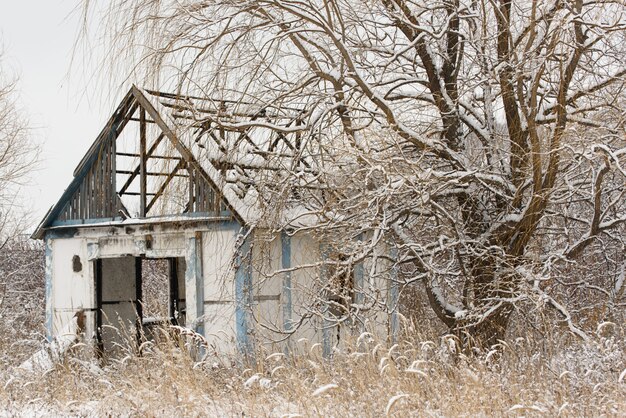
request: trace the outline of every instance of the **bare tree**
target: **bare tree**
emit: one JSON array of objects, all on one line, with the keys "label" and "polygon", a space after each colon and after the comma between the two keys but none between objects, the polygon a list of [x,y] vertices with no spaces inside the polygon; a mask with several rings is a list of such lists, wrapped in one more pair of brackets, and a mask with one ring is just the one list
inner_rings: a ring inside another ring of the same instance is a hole
[{"label": "bare tree", "polygon": [[16,83],[0,65],[0,249],[8,239],[23,231],[27,227],[25,215],[27,212],[22,205],[24,199],[20,194],[22,185],[28,180],[38,156],[38,148],[33,141],[27,122],[17,104],[15,91]]},{"label": "bare tree", "polygon": [[25,200],[21,194],[21,186],[28,180],[38,156],[38,148],[33,140],[22,111],[17,104],[15,79],[10,76],[3,66],[0,55],[0,335],[0,363],[10,362],[10,353],[15,352],[16,348],[33,343],[40,334],[39,325],[44,317],[41,302],[43,298],[43,246],[28,240],[23,234],[28,225],[28,210],[21,205]]},{"label": "bare tree", "polygon": [[[585,2],[581,0],[520,1],[504,0],[380,0],[363,2],[327,0],[198,1],[119,0],[110,3],[108,28],[110,47],[135,66],[135,75],[199,95],[232,99],[232,114],[245,102],[302,109],[300,124],[287,127],[259,119],[245,122],[224,118],[212,121],[224,129],[271,128],[279,132],[297,132],[302,140],[295,151],[317,156],[311,174],[324,190],[305,188],[293,194],[305,171],[292,166],[287,178],[267,183],[266,193],[271,199],[303,206],[318,220],[310,227],[341,251],[337,266],[372,257],[379,242],[393,246],[400,284],[423,283],[432,309],[449,328],[488,346],[503,338],[515,309],[530,301],[552,307],[575,335],[587,337],[559,297],[581,290],[599,293],[601,302],[623,303],[624,225],[626,219],[624,187],[626,146],[624,104],[626,12],[623,1]],[[585,271],[590,262],[600,274]],[[573,281],[578,272],[586,275]]]}]

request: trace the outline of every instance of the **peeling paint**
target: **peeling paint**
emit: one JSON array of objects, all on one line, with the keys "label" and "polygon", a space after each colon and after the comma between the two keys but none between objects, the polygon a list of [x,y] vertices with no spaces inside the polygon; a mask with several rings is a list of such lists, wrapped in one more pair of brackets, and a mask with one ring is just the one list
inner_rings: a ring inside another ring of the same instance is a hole
[{"label": "peeling paint", "polygon": [[[399,305],[399,289],[398,278],[397,263],[394,263],[392,270],[392,277],[391,275],[388,295],[390,315],[390,332],[391,343],[393,344],[397,343],[399,330],[398,303]],[[397,258],[397,250],[393,247],[390,254],[394,260]]]},{"label": "peeling paint", "polygon": [[235,275],[235,308],[237,340],[238,350],[245,355],[250,355],[254,351],[249,337],[249,312],[252,301],[252,281],[250,261],[250,236],[241,243],[236,261],[237,269]]},{"label": "peeling paint", "polygon": [[87,261],[91,261],[100,257],[100,250],[99,243],[95,242],[91,242],[87,243]]},{"label": "peeling paint", "polygon": [[[79,308],[87,309],[87,328],[96,329],[95,272],[94,263],[98,260],[114,259],[119,257],[180,258],[180,307],[185,310],[186,325],[205,336],[223,354],[233,354],[236,350],[252,360],[256,343],[282,351],[289,342],[276,342],[286,335],[277,336],[281,330],[295,334],[287,340],[308,339],[312,344],[321,343],[324,357],[329,358],[337,341],[338,324],[325,312],[326,319],[316,317],[300,322],[310,295],[307,291],[312,279],[324,277],[325,271],[317,263],[326,256],[328,249],[306,234],[267,236],[263,240],[268,246],[252,245],[252,236],[235,252],[237,239],[247,232],[236,222],[229,220],[198,231],[186,225],[178,229],[153,225],[149,234],[144,226],[131,228],[106,225],[75,230],[62,229],[49,231],[46,236],[46,330],[49,337],[57,333]],[[368,313],[359,313],[359,330],[389,335],[395,342],[399,327],[397,308],[399,288],[395,279],[369,283],[369,272],[383,268],[370,267],[370,260],[354,265],[355,304],[366,304],[364,290],[372,286],[381,290],[389,315],[384,310]],[[272,272],[279,269],[288,270],[271,279],[251,267],[257,258],[265,260]],[[256,320],[267,325],[268,321],[279,330],[273,335],[257,325]],[[72,268],[74,255],[78,255],[83,268],[77,272]],[[151,249],[146,245],[146,235],[150,235]],[[352,332],[346,327],[342,327],[341,332]],[[303,265],[312,266],[302,269],[297,268]]]},{"label": "peeling paint", "polygon": [[204,323],[203,319],[204,311],[204,286],[202,272],[202,264],[201,249],[202,241],[198,235],[188,238],[187,250],[185,259],[186,265],[185,278],[186,300],[186,319],[188,326],[198,333],[204,335]]},{"label": "peeling paint", "polygon": [[83,266],[81,261],[80,256],[76,255],[75,254],[72,258],[72,270],[77,273],[82,271]]},{"label": "peeling paint", "polygon": [[[282,290],[282,298],[283,304],[282,308],[283,312],[283,327],[284,331],[288,332],[292,330],[293,323],[292,322],[292,287],[291,272],[287,271],[284,275]],[[291,269],[291,238],[284,230],[281,235],[281,269]]]},{"label": "peeling paint", "polygon": [[45,305],[46,303],[45,321],[46,337],[49,342],[52,341],[53,333],[53,309],[54,309],[52,297],[53,275],[53,268],[52,259],[53,255],[52,246],[52,240],[48,233],[45,237]]}]

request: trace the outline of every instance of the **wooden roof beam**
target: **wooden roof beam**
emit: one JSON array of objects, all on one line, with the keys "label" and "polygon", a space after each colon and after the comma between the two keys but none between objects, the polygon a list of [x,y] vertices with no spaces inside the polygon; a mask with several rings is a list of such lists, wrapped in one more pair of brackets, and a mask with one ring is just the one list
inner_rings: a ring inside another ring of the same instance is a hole
[{"label": "wooden roof beam", "polygon": [[[141,165],[138,165],[127,180],[126,182],[120,190],[120,195],[124,194],[124,193],[132,183],[136,176],[140,174]],[[156,149],[164,137],[164,133],[161,133],[157,138],[153,144],[148,150],[146,154],[149,158]],[[139,153],[137,156],[140,157]]]}]

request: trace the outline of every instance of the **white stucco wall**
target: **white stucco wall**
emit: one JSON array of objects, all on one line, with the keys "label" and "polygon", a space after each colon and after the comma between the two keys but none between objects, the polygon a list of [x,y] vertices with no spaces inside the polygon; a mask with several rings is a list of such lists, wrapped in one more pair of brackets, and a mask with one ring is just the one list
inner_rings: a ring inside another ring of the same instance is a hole
[{"label": "white stucco wall", "polygon": [[[51,294],[52,326],[52,332],[55,336],[66,326],[77,311],[81,309],[89,310],[95,308],[95,287],[93,266],[87,261],[87,249],[86,240],[79,238],[60,238],[50,240],[52,252],[51,266],[52,278]],[[79,256],[80,271],[74,272],[74,256]],[[96,329],[92,326],[87,329],[87,335],[92,335]],[[93,311],[88,311],[88,322],[93,322]]]},{"label": "white stucco wall", "polygon": [[[53,333],[58,333],[78,309],[88,309],[88,335],[95,335],[96,290],[93,260],[127,256],[159,258],[182,257],[188,259],[180,263],[178,272],[180,297],[185,299],[187,314],[186,326],[193,326],[198,315],[204,317],[198,330],[206,336],[213,349],[225,354],[235,354],[241,330],[236,321],[237,315],[235,290],[237,273],[235,248],[240,228],[234,221],[196,227],[180,228],[143,225],[131,228],[99,227],[79,229],[74,237],[51,239],[51,271],[52,281],[50,301]],[[284,243],[280,236],[258,231],[251,241],[251,253],[238,256],[248,256],[252,264],[252,305],[248,313],[248,334],[258,349],[268,352],[284,351],[287,344],[295,351],[306,351],[316,344],[321,354],[324,338],[324,322],[316,313],[321,305],[321,254],[319,242],[307,233],[297,233],[288,240],[291,256],[288,261],[291,278],[291,322],[295,331],[291,334],[285,333],[286,308],[285,279],[287,273],[282,272]],[[364,330],[383,338],[389,333],[390,315],[374,307],[370,311],[360,313],[365,325],[349,327],[346,323],[341,328],[341,341],[354,340]],[[372,307],[374,295],[379,302],[388,300],[390,283],[387,278],[370,279],[370,275],[386,270],[388,263],[381,258],[374,263],[370,258],[363,263],[365,295],[363,303]],[[325,334],[332,346],[336,343],[338,331],[334,328]],[[82,268],[77,272],[73,271],[72,259],[75,254],[79,257]],[[198,266],[190,266],[191,257],[200,261]],[[188,283],[199,283],[196,289]],[[380,248],[381,255],[387,250]]]},{"label": "white stucco wall", "polygon": [[285,334],[281,332],[284,328],[283,303],[284,305],[283,284],[284,274],[277,273],[281,268],[281,240],[280,235],[271,235],[264,231],[255,235],[254,243],[252,247],[252,258],[253,302],[251,313],[256,326],[254,332],[256,342],[265,353],[269,353],[283,351]]},{"label": "white stucco wall", "polygon": [[[294,324],[300,323],[302,317],[311,313],[310,308],[312,302],[320,296],[320,277],[321,271],[319,265],[321,258],[319,243],[308,234],[300,233],[291,237],[291,265],[293,270],[292,275],[292,315]],[[296,330],[291,340],[294,349],[302,349],[322,342],[322,320],[318,317],[314,316],[305,320],[303,324]]]},{"label": "white stucco wall", "polygon": [[236,239],[239,229],[232,225],[216,225],[208,231],[202,233],[202,272],[204,279],[204,332],[207,339],[217,350],[223,353],[234,353],[236,349],[234,278],[235,273],[233,261]]}]

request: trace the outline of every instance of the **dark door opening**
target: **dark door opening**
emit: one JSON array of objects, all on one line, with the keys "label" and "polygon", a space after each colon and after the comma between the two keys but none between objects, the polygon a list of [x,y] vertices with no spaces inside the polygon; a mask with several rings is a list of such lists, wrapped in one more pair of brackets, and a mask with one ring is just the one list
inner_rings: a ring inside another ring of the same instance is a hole
[{"label": "dark door opening", "polygon": [[166,258],[152,259],[128,256],[115,258],[99,259],[94,263],[95,269],[97,309],[96,315],[97,343],[100,352],[110,354],[134,342],[140,342],[143,336],[150,338],[153,326],[172,324],[185,326],[185,296],[184,279],[179,280],[179,276],[184,278],[185,264],[184,258]]}]

